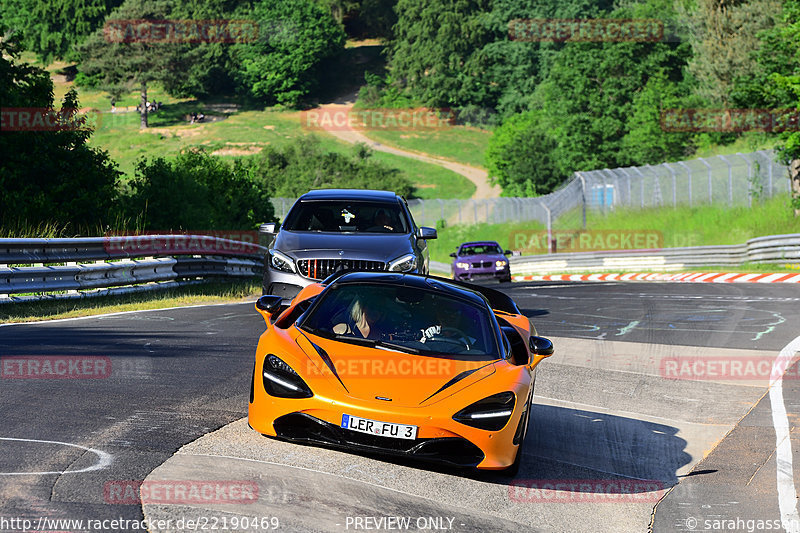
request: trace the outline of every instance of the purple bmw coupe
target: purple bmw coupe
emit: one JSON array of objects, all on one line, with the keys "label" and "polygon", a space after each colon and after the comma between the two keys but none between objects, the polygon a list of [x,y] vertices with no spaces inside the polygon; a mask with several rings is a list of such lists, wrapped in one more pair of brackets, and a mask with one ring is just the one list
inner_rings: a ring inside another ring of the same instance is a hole
[{"label": "purple bmw coupe", "polygon": [[506,256],[512,253],[508,251],[503,251],[502,247],[495,241],[463,242],[457,252],[449,254],[454,260],[451,268],[453,279],[457,280],[494,279],[507,282],[511,280],[509,262]]}]

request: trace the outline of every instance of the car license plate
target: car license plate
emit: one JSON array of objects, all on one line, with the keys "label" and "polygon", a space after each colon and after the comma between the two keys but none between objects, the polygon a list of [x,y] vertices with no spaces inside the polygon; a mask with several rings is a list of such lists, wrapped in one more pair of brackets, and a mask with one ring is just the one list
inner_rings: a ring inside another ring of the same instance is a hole
[{"label": "car license plate", "polygon": [[346,414],[343,413],[341,427],[350,430],[375,435],[394,438],[408,439],[415,440],[417,433],[417,426],[399,424],[370,420]]}]

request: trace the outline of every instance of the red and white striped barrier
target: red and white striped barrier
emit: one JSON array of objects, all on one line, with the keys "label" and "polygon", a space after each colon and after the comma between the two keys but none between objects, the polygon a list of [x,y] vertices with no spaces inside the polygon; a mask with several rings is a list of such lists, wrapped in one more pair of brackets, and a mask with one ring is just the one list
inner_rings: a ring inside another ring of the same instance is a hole
[{"label": "red and white striped barrier", "polygon": [[690,272],[688,273],[629,273],[625,274],[613,273],[581,274],[529,275],[520,275],[511,277],[516,281],[645,281],[680,282],[745,283],[800,283],[800,273],[742,273]]}]

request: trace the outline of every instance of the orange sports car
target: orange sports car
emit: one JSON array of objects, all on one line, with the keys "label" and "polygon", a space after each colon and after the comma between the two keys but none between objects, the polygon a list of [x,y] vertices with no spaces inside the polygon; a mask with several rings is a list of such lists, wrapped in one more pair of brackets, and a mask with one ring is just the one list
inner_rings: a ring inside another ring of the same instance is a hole
[{"label": "orange sports car", "polygon": [[551,341],[539,336],[511,298],[497,290],[430,276],[382,272],[352,272],[335,274],[326,280],[304,288],[286,308],[279,295],[262,296],[255,305],[268,325],[258,344],[249,401],[249,426],[262,434],[291,441],[415,458],[480,469],[518,471],[530,414],[537,364],[554,351]]}]

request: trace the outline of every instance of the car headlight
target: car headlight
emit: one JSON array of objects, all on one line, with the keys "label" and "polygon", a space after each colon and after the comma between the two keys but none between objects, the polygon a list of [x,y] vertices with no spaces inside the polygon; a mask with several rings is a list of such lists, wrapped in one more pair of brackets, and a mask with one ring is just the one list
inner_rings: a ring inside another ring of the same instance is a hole
[{"label": "car headlight", "polygon": [[509,421],[513,412],[515,404],[515,396],[513,392],[508,391],[490,396],[472,404],[455,414],[452,418],[456,421],[469,426],[490,431],[497,431],[503,428]]},{"label": "car headlight", "polygon": [[463,262],[457,262],[456,265],[458,268],[465,269],[469,269],[469,263]]},{"label": "car headlight", "polygon": [[496,266],[499,267],[503,267],[507,265],[507,261],[503,260],[497,260],[496,262]]},{"label": "car headlight", "polygon": [[389,271],[406,272],[410,271],[416,268],[417,264],[416,257],[412,254],[407,254],[389,263]]},{"label": "car headlight", "polygon": [[308,398],[313,396],[313,394],[308,386],[297,373],[294,369],[278,357],[270,353],[264,360],[262,375],[263,375],[263,384],[266,392],[272,396],[284,398]]},{"label": "car headlight", "polygon": [[290,272],[294,273],[297,271],[293,260],[281,252],[274,250],[269,250],[270,258],[270,264],[274,269],[285,272]]}]

